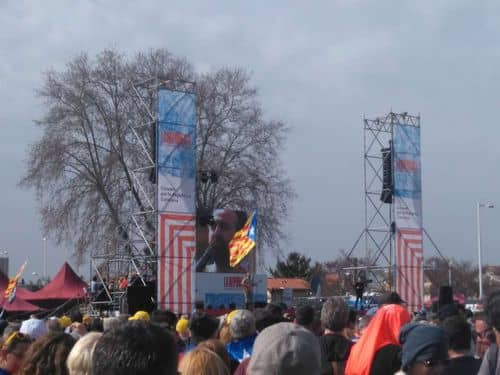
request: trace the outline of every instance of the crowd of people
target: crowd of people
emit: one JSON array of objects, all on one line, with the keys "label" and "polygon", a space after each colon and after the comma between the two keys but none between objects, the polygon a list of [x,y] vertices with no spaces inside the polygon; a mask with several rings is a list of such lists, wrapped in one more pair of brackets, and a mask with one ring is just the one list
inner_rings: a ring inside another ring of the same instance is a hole
[{"label": "crowd of people", "polygon": [[137,311],[134,315],[103,318],[84,316],[77,310],[68,316],[40,319],[35,316],[21,322],[0,320],[0,329],[3,333],[0,352],[0,374],[50,375],[144,375],[148,374],[169,375],[287,375],[304,374],[308,375],[431,374],[500,374],[497,343],[500,338],[500,292],[492,294],[487,301],[485,311],[471,316],[455,304],[442,306],[432,314],[410,314],[397,294],[391,292],[381,300],[379,307],[368,314],[361,315],[348,307],[341,297],[328,298],[319,310],[309,305],[298,306],[292,313],[273,303],[253,310],[238,309],[221,316],[213,316],[199,307],[188,316],[180,316],[168,311]]}]

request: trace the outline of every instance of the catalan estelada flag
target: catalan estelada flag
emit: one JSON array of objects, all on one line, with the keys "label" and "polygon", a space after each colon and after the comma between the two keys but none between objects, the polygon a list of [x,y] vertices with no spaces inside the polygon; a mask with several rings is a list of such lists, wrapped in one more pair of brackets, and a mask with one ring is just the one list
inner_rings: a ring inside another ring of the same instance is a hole
[{"label": "catalan estelada flag", "polygon": [[4,299],[11,303],[13,302],[15,298],[17,285],[18,281],[22,274],[26,266],[27,262],[26,260],[23,265],[20,268],[17,274],[12,278],[10,278],[6,289],[4,293]]},{"label": "catalan estelada flag", "polygon": [[253,212],[247,220],[243,228],[236,232],[233,237],[228,246],[229,250],[230,257],[229,262],[231,267],[237,266],[250,252],[254,248],[256,244],[257,218],[256,212]]}]

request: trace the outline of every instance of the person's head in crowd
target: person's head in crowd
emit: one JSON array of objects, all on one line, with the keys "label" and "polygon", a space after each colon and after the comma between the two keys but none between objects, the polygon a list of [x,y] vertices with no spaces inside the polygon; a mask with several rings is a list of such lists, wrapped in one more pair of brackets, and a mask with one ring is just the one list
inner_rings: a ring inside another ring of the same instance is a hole
[{"label": "person's head in crowd", "polygon": [[0,350],[0,369],[4,371],[4,373],[10,374],[14,374],[18,371],[22,364],[23,359],[28,349],[31,344],[32,340],[29,336],[22,334],[18,332],[12,332],[4,341],[2,346]]},{"label": "person's head in crowd", "polygon": [[441,327],[446,333],[448,338],[449,354],[450,358],[455,357],[463,356],[469,353],[471,344],[471,327],[463,317],[458,315],[447,318],[443,322]]},{"label": "person's head in crowd", "polygon": [[269,374],[280,375],[290,375],[319,374],[321,366],[321,353],[318,339],[312,332],[294,323],[277,323],[265,329],[257,336],[248,368],[248,375],[265,375]]},{"label": "person's head in crowd", "polygon": [[189,330],[191,335],[191,339],[193,343],[197,344],[205,340],[215,337],[219,327],[219,323],[218,319],[206,313],[193,313],[190,318],[189,323]]},{"label": "person's head in crowd", "polygon": [[173,332],[175,329],[177,323],[177,319],[176,315],[172,312],[168,310],[154,310],[151,315],[151,322],[157,324],[158,324],[163,327],[168,329]]},{"label": "person's head in crowd", "polygon": [[230,326],[230,332],[233,339],[236,340],[242,339],[256,334],[256,330],[255,317],[251,311],[242,309],[243,310],[236,310],[230,321],[229,328]]},{"label": "person's head in crowd", "polygon": [[89,315],[83,315],[82,319],[82,323],[86,325],[87,326],[89,326],[90,325],[92,321],[92,317]]},{"label": "person's head in crowd", "polygon": [[187,318],[183,317],[177,321],[175,328],[175,332],[176,331],[180,339],[184,341],[188,341],[190,337],[189,326],[189,321]]},{"label": "person's head in crowd", "polygon": [[231,369],[231,360],[229,355],[224,345],[220,340],[214,339],[209,339],[199,344],[198,348],[206,348],[212,351],[218,355],[226,365],[228,369]]},{"label": "person's head in crowd", "polygon": [[202,313],[200,312],[204,312],[204,302],[202,301],[196,301],[195,304],[195,312]]},{"label": "person's head in crowd", "polygon": [[277,319],[281,319],[282,322],[283,320],[283,316],[284,310],[282,305],[274,303],[269,303],[271,304],[266,305],[265,309],[271,313]]},{"label": "person's head in crowd", "polygon": [[9,322],[7,326],[4,330],[2,337],[2,342],[6,342],[5,341],[12,333],[20,331],[21,323],[17,322]]},{"label": "person's head in crowd", "polygon": [[322,307],[321,314],[321,322],[324,330],[334,333],[341,333],[346,326],[349,318],[349,313],[350,309],[346,304],[343,298],[339,297],[334,297],[326,300]]},{"label": "person's head in crowd", "polygon": [[65,314],[58,319],[59,323],[63,330],[70,326],[72,322],[71,318]]},{"label": "person's head in crowd", "polygon": [[150,316],[148,312],[147,311],[139,310],[140,311],[136,311],[133,316],[129,317],[128,320],[131,321],[137,320],[150,321]]},{"label": "person's head in crowd", "polygon": [[219,330],[218,339],[224,344],[226,344],[232,341],[232,336],[231,336],[229,324],[226,319],[223,324],[221,328]]},{"label": "person's head in crowd", "polygon": [[87,327],[84,323],[74,322],[68,327],[68,328],[66,332],[70,334],[76,339],[78,339],[84,336],[88,331]]},{"label": "person's head in crowd", "polygon": [[120,324],[120,321],[118,317],[105,317],[103,320],[103,331],[107,331],[116,327]]},{"label": "person's head in crowd", "polygon": [[45,335],[48,333],[48,328],[44,321],[36,318],[37,317],[30,317],[30,319],[23,321],[19,330],[19,332],[28,335],[33,339],[36,339]]},{"label": "person's head in crowd", "polygon": [[482,358],[488,349],[494,337],[494,335],[490,325],[488,315],[484,312],[479,312],[473,315],[472,322],[473,322],[472,333],[475,344],[475,358]]},{"label": "person's head in crowd", "polygon": [[75,309],[71,311],[70,316],[71,322],[77,322],[82,323],[83,321],[83,317],[82,313],[77,309]]},{"label": "person's head in crowd", "polygon": [[405,303],[398,293],[393,291],[392,292],[388,292],[381,295],[379,299],[379,306],[381,306],[391,304],[397,304],[402,305]]},{"label": "person's head in crowd", "polygon": [[109,331],[105,331],[97,342],[92,358],[92,375],[146,375],[150,374],[173,375],[177,374],[177,350],[175,340],[168,331],[154,324],[139,320],[124,323]]},{"label": "person's head in crowd", "polygon": [[444,330],[439,327],[431,325],[418,323],[409,323],[401,329],[400,337],[399,338],[402,345],[402,357],[401,355],[402,370],[409,375],[430,375],[441,374],[446,365],[448,357],[448,339]]},{"label": "person's head in crowd", "polygon": [[62,332],[63,330],[63,328],[61,326],[57,317],[50,317],[46,322],[47,328],[49,332]]},{"label": "person's head in crowd", "polygon": [[254,315],[256,320],[256,328],[258,332],[262,332],[266,328],[270,326],[278,323],[283,322],[283,318],[279,315],[275,314],[271,311],[267,309],[263,308],[259,308],[254,311]]},{"label": "person's head in crowd", "polygon": [[396,304],[389,304],[380,307],[372,318],[358,342],[352,349],[346,365],[346,373],[361,374],[366,374],[370,373],[374,359],[378,351],[389,345],[399,346],[399,334],[401,327],[408,323],[411,319],[409,312],[403,306]]},{"label": "person's head in crowd", "polygon": [[213,351],[205,347],[197,347],[186,354],[182,359],[179,366],[179,370],[182,375],[230,375],[229,369],[220,356]]},{"label": "person's head in crowd", "polygon": [[311,330],[312,332],[316,313],[314,308],[310,305],[302,305],[297,308],[295,312],[295,318],[294,322],[302,326],[307,329]]},{"label": "person's head in crowd", "polygon": [[450,317],[457,316],[459,315],[459,310],[456,304],[447,304],[439,308],[438,313],[438,318],[439,322],[443,322],[446,319]]},{"label": "person's head in crowd", "polygon": [[22,367],[20,371],[20,375],[45,375],[49,374],[62,375],[68,374],[66,363],[68,355],[76,341],[71,335],[64,333],[52,333],[39,338],[33,342],[25,355]]},{"label": "person's head in crowd", "polygon": [[92,357],[95,346],[102,333],[98,332],[90,332],[76,342],[69,354],[66,362],[69,373],[69,375],[91,375],[92,363]]}]

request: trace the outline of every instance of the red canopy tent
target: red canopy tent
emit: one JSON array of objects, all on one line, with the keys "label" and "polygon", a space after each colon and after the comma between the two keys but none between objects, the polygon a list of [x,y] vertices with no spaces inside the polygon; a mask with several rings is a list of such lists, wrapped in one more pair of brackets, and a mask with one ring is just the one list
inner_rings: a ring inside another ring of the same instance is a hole
[{"label": "red canopy tent", "polygon": [[52,281],[51,281],[41,289],[36,292],[32,292],[30,297],[26,297],[27,300],[32,301],[52,300],[64,300],[77,299],[86,297],[86,291],[88,286],[74,271],[68,263],[64,263],[63,265]]},{"label": "red canopy tent", "polygon": [[1,307],[7,312],[30,312],[39,311],[43,309],[21,298],[16,295],[15,299],[10,303],[2,298]]}]

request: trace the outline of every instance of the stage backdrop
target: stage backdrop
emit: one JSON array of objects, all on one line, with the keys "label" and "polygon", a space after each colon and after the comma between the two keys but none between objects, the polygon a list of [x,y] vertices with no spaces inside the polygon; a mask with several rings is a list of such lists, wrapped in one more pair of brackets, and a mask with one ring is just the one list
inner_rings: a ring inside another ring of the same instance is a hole
[{"label": "stage backdrop", "polygon": [[397,291],[406,302],[410,311],[422,310],[423,304],[423,248],[421,170],[420,147],[420,127],[406,124],[394,124],[393,129],[393,156],[394,188],[393,205],[396,228],[396,279]]},{"label": "stage backdrop", "polygon": [[186,313],[191,312],[194,304],[195,276],[194,259],[196,242],[195,233],[195,205],[196,163],[195,143],[196,139],[196,110],[195,95],[191,93],[162,89],[158,90],[157,132],[157,189],[158,221],[158,307],[176,312]]}]

